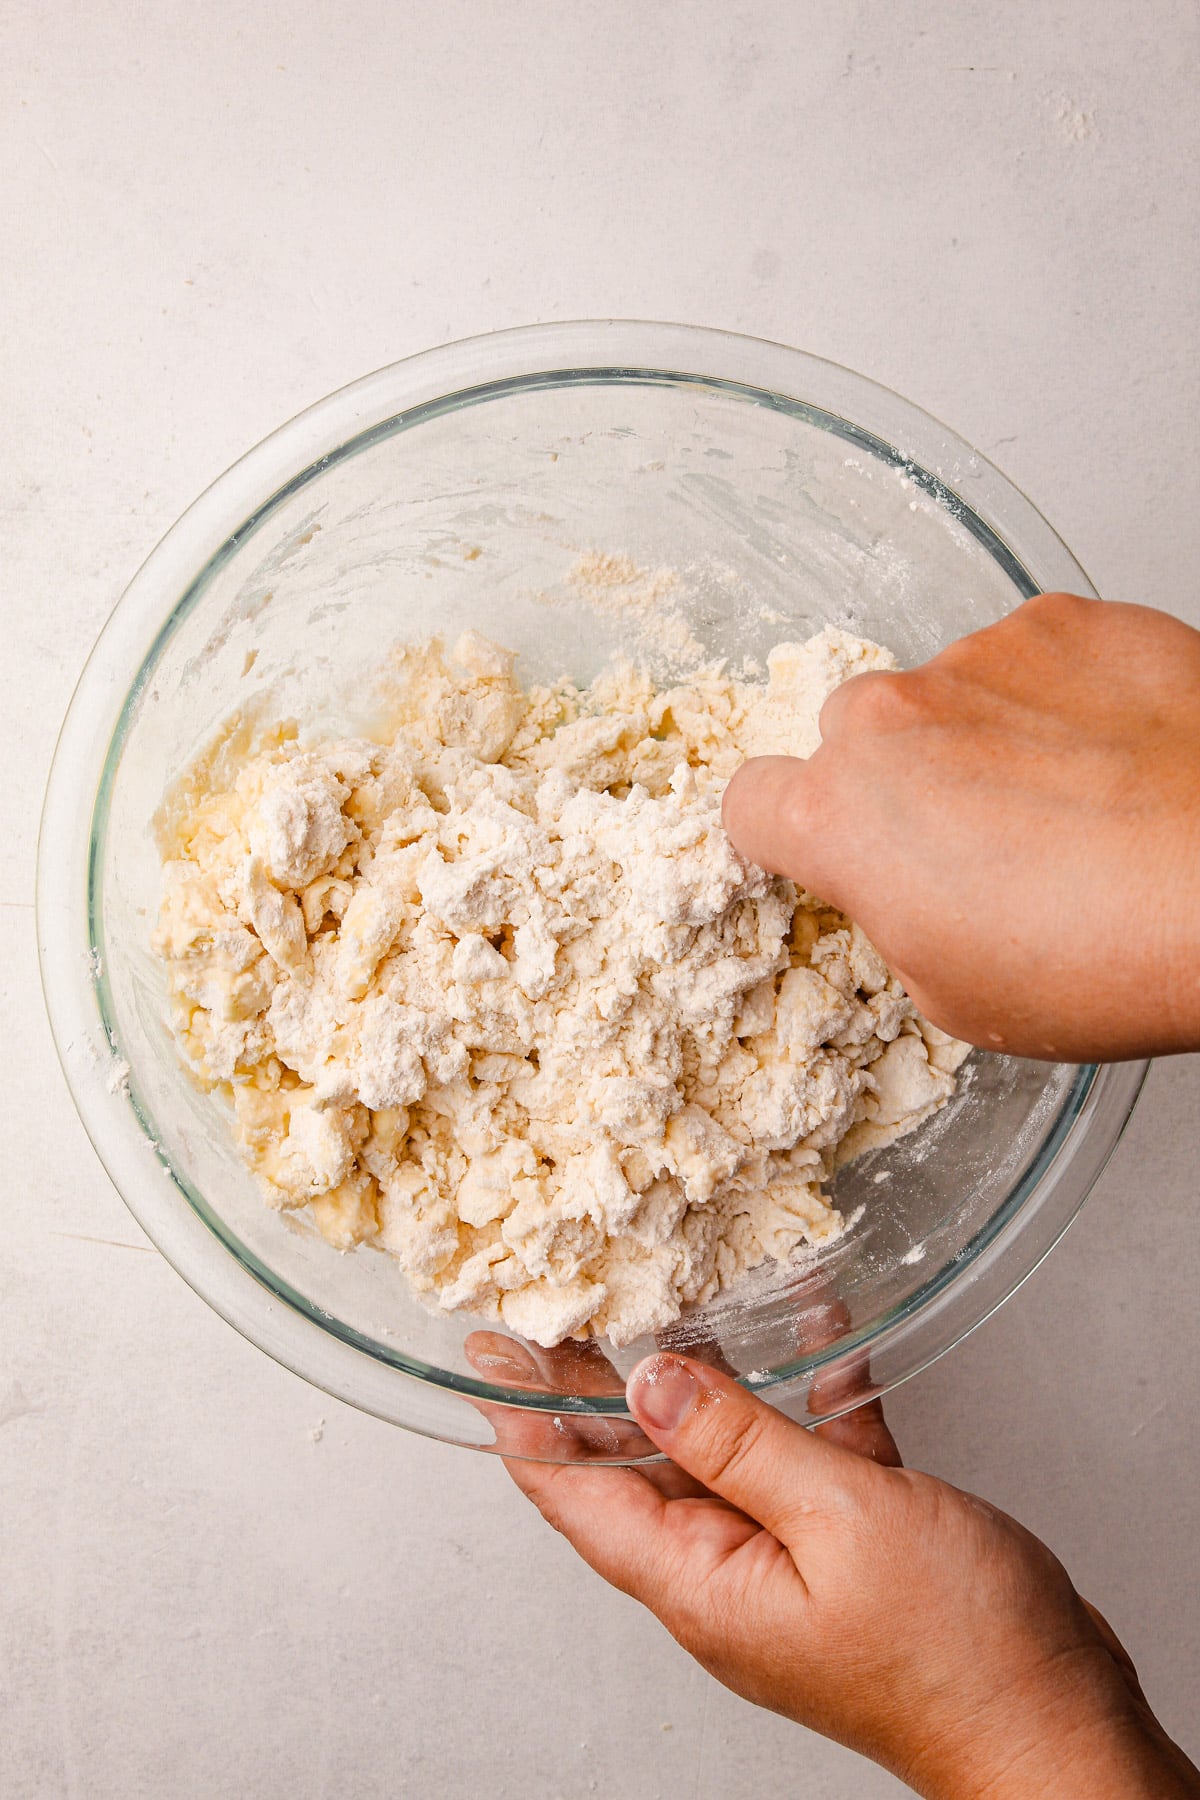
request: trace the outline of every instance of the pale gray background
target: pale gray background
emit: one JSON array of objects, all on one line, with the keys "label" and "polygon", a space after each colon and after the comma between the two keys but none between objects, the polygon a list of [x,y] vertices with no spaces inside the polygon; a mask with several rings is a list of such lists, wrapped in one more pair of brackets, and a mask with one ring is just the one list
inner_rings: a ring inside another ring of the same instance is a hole
[{"label": "pale gray background", "polygon": [[[35,0],[0,26],[3,678],[0,880],[4,1210],[0,1284],[0,1789],[17,1795],[568,1797],[873,1797],[901,1790],[852,1756],[730,1697],[691,1664],[650,1617],[591,1577],[484,1458],[415,1439],[327,1400],[236,1338],[147,1247],[90,1152],[57,1069],[37,987],[31,895],[37,811],[56,728],[88,646],[138,563],[193,496],[245,448],[306,403],[375,366],[446,339],[521,322],[607,314],[679,319],[771,336],[850,364],[943,416],[1037,499],[1107,595],[1147,600],[1197,621],[1197,12],[1192,4],[788,4],[411,0],[149,4]],[[891,1414],[911,1460],[992,1497],[1049,1539],[1128,1642],[1167,1726],[1200,1755],[1198,1503],[1200,1059],[1161,1064],[1100,1188],[1052,1260],[978,1337],[896,1397]]]}]

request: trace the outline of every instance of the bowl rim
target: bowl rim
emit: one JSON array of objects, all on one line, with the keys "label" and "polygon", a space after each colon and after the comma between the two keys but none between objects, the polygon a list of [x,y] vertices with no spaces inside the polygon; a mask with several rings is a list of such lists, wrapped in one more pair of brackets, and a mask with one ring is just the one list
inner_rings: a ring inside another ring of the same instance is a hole
[{"label": "bowl rim", "polygon": [[[427,419],[516,390],[601,383],[696,385],[805,417],[892,464],[979,536],[1022,594],[1053,585],[1094,593],[1082,569],[1032,503],[988,461],[932,416],[867,377],[785,345],[708,328],[612,319],[514,328],[441,346],[378,369],[304,409],[241,457],[197,498],[144,561],[110,615],[79,677],[55,748],[38,839],[37,936],[43,989],[59,1060],[88,1137],[130,1211],[177,1272],[242,1335],[312,1383],[368,1411],[449,1441],[467,1442],[410,1404],[412,1385],[522,1410],[627,1415],[623,1397],[532,1394],[434,1369],[381,1347],[299,1295],[235,1240],[162,1152],[120,1055],[107,999],[97,821],[117,767],[127,725],[154,661],[224,559],[288,497],[330,464]],[[1149,1065],[1080,1066],[1031,1167],[955,1260],[872,1325],[746,1384],[786,1408],[814,1376],[907,1345],[905,1364],[872,1391],[883,1393],[919,1371],[975,1328],[1024,1281],[1066,1229],[1118,1140]],[[387,1370],[387,1382],[363,1378],[366,1366]],[[79,775],[100,767],[95,788]]]}]

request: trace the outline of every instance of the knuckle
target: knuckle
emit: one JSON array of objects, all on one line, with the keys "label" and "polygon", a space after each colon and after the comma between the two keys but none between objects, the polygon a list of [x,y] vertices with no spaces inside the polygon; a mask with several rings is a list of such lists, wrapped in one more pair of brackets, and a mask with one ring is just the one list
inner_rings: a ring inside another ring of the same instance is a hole
[{"label": "knuckle", "polygon": [[532,1478],[518,1479],[517,1484],[531,1501],[547,1524],[556,1532],[572,1541],[573,1512],[569,1505],[569,1481],[572,1465],[548,1466],[534,1463],[535,1473]]},{"label": "knuckle", "polygon": [[565,1518],[554,1496],[547,1489],[530,1496],[545,1522],[558,1534],[564,1536],[568,1536]]},{"label": "knuckle", "polygon": [[1095,610],[1102,603],[1074,594],[1058,591],[1049,591],[1033,596],[1018,609],[1018,615],[1043,628],[1052,630],[1075,626],[1090,620]]},{"label": "knuckle", "polygon": [[971,632],[948,643],[924,666],[927,670],[935,671],[938,675],[957,674],[972,669],[980,653],[979,639],[985,635],[986,630]]},{"label": "knuckle", "polygon": [[826,742],[837,733],[840,725],[855,705],[855,692],[865,677],[856,677],[837,686],[828,694],[821,707],[818,716],[818,729],[822,741]]},{"label": "knuckle", "polygon": [[866,731],[887,732],[908,725],[921,710],[922,692],[920,684],[911,672],[873,671],[851,679],[829,696],[821,712],[819,723],[824,737],[827,721],[835,735],[843,728],[856,734]]},{"label": "knuckle", "polygon": [[[761,1455],[766,1423],[755,1409],[742,1413],[738,1416],[720,1421],[712,1432],[706,1460],[706,1479],[717,1486],[736,1481],[743,1470]],[[718,1419],[718,1408],[709,1418]]]}]

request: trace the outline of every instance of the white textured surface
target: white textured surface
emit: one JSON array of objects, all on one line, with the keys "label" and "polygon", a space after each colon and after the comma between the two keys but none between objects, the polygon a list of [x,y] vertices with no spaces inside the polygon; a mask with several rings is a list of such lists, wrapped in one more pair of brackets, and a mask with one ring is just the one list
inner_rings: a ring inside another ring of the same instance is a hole
[{"label": "white textured surface", "polygon": [[[733,1700],[691,1665],[648,1616],[592,1579],[484,1459],[411,1438],[327,1401],[234,1337],[145,1246],[89,1150],[57,1071],[36,983],[31,895],[36,813],[54,733],[87,647],[139,561],[201,486],[280,420],[343,381],[426,344],[535,318],[614,314],[676,318],[774,336],[858,367],[948,419],[1039,500],[1104,592],[1166,606],[1199,623],[1195,321],[1200,28],[1186,0],[1153,0],[1136,12],[1065,0],[1046,10],[962,4],[567,6],[544,0],[416,0],[295,8],[219,0],[179,10],[39,2],[0,23],[4,211],[0,650],[6,713],[0,795],[4,1196],[0,1317],[0,1786],[18,1795],[567,1797],[864,1800],[901,1791],[854,1757]],[[897,1398],[891,1412],[911,1460],[989,1495],[1047,1537],[1129,1643],[1166,1724],[1200,1755],[1193,1705],[1200,1640],[1197,1492],[1200,1058],[1157,1067],[1132,1128],[1067,1242],[992,1324]]]}]

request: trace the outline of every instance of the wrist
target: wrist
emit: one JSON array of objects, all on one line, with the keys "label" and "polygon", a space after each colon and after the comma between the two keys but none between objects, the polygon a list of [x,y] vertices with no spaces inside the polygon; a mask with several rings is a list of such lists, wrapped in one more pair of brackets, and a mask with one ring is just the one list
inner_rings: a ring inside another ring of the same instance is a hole
[{"label": "wrist", "polygon": [[1194,1800],[1199,1790],[1194,1769],[1153,1718],[1131,1705],[1092,1706],[1075,1694],[1068,1697],[1028,1694],[1011,1697],[1007,1706],[991,1718],[957,1722],[962,1738],[929,1744],[915,1766],[903,1773],[924,1800]]}]

